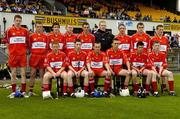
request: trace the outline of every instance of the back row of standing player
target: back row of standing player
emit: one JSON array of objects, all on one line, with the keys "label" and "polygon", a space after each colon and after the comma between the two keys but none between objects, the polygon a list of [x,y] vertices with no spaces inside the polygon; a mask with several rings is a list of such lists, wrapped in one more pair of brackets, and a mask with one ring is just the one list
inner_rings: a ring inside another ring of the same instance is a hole
[{"label": "back row of standing player", "polygon": [[[11,69],[12,75],[12,88],[13,94],[16,90],[16,68],[21,66],[21,73],[22,81],[21,79],[22,87],[21,91],[25,94],[26,90],[26,86],[25,67],[27,66],[26,59],[26,48],[30,49],[31,56],[30,57],[29,66],[31,67],[30,84],[30,95],[33,95],[33,89],[35,81],[36,70],[39,69],[40,73],[40,78],[43,79],[45,68],[44,64],[44,60],[48,52],[51,52],[52,46],[52,42],[57,41],[59,46],[59,50],[65,52],[66,54],[70,54],[70,52],[74,51],[75,41],[77,38],[81,40],[81,50],[86,52],[88,54],[89,58],[93,58],[93,53],[89,53],[93,48],[94,42],[97,41],[102,44],[101,50],[104,51],[108,50],[111,46],[114,36],[106,31],[106,21],[100,21],[99,25],[99,29],[94,35],[89,32],[89,24],[85,22],[82,26],[83,32],[77,35],[73,34],[73,26],[69,24],[66,26],[66,30],[67,30],[65,34],[60,33],[60,26],[57,22],[52,25],[52,32],[48,34],[43,33],[43,25],[40,21],[35,24],[36,32],[30,35],[27,30],[21,27],[22,18],[19,14],[14,17],[14,22],[13,26],[7,29],[5,36],[5,40],[7,44],[9,52],[9,58],[8,63]],[[160,44],[160,50],[167,54],[168,49],[169,45],[167,38],[163,36],[163,25],[158,25],[156,29],[156,35],[151,39],[144,31],[144,23],[137,23],[137,32],[131,37],[125,34],[126,28],[124,24],[120,24],[118,27],[119,33],[116,37],[119,41],[118,46],[123,52],[123,55],[129,57],[131,52],[135,52],[137,49],[137,43],[142,40],[143,44],[143,51],[147,53],[151,51],[152,47],[154,41],[158,40]],[[106,74],[105,84],[104,89],[105,87],[105,93],[107,92],[107,88],[110,83],[109,75]],[[92,74],[91,70],[92,66],[87,65],[88,71]],[[95,81],[91,78],[89,78],[89,84],[90,84]],[[71,83],[68,87],[73,90]],[[134,89],[136,89],[137,85],[134,85]],[[126,82],[125,87],[129,84]],[[109,69],[107,65],[105,69]],[[52,85],[49,85],[49,90]],[[66,87],[66,81],[65,83],[65,89]],[[88,84],[86,81],[86,87]],[[99,72],[96,73],[99,74]],[[128,58],[123,58],[126,59]],[[95,64],[98,65],[100,64]],[[44,86],[43,87],[45,90]]]}]

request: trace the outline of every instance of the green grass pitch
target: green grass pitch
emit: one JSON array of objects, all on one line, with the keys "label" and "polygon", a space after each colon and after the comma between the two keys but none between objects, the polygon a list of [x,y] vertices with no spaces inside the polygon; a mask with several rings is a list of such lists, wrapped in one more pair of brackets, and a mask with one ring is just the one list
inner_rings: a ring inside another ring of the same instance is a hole
[{"label": "green grass pitch", "polygon": [[172,97],[167,95],[158,97],[148,97],[144,99],[140,99],[132,96],[128,97],[123,97],[117,96],[113,98],[75,98],[77,99],[69,98],[61,98],[57,100],[56,99],[50,100],[42,100],[40,89],[38,83],[36,86],[35,92],[39,94],[39,96],[31,97],[27,99],[21,98],[10,99],[6,96],[10,94],[10,90],[4,89],[0,89],[0,118],[3,119],[179,119],[180,117],[180,75],[176,73],[175,78],[175,89],[177,96]]}]

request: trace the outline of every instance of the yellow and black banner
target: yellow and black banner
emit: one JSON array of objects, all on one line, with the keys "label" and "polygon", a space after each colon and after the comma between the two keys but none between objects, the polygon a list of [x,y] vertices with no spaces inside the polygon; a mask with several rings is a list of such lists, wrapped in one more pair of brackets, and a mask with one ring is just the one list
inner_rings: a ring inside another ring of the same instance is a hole
[{"label": "yellow and black banner", "polygon": [[56,16],[41,15],[35,15],[35,22],[38,21],[44,22],[42,23],[46,26],[50,26],[54,23],[57,22],[62,26],[66,26],[64,25],[70,24],[74,26],[80,26],[85,22],[88,20],[85,18],[84,18],[76,17],[78,18],[74,17],[70,17]]},{"label": "yellow and black banner", "polygon": [[180,24],[174,23],[164,23],[164,30],[167,31],[180,31]]}]

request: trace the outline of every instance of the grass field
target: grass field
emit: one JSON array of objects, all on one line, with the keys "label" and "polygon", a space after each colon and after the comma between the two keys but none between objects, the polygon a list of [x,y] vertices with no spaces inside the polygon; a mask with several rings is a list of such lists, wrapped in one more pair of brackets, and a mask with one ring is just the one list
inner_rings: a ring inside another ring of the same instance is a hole
[{"label": "grass field", "polygon": [[152,97],[148,97],[144,99],[140,99],[132,96],[128,97],[123,97],[117,96],[113,98],[78,98],[74,99],[70,98],[60,98],[59,100],[53,99],[55,100],[42,100],[41,94],[39,90],[38,85],[36,85],[36,91],[40,96],[33,97],[26,99],[22,98],[10,99],[5,96],[10,95],[10,90],[4,89],[0,89],[0,118],[3,119],[162,119],[180,119],[180,75],[175,75],[175,90],[178,95],[174,97],[168,96]]}]

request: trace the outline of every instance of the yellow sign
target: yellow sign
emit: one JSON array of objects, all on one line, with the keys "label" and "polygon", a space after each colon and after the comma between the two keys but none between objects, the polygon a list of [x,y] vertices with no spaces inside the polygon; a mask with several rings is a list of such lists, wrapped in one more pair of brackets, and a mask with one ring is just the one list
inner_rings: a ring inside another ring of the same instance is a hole
[{"label": "yellow sign", "polygon": [[164,30],[169,31],[180,31],[180,24],[179,24],[175,23],[177,24],[173,23],[175,24],[171,23],[164,23]]},{"label": "yellow sign", "polygon": [[44,22],[42,23],[46,26],[50,26],[54,23],[57,22],[62,26],[66,26],[64,25],[70,24],[74,26],[80,26],[85,22],[88,20],[85,18],[80,18],[76,17],[78,18],[73,17],[69,17],[55,16],[41,15],[35,15],[35,21],[39,21]]}]

